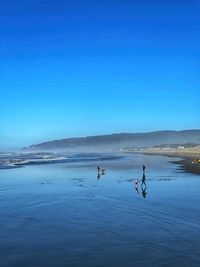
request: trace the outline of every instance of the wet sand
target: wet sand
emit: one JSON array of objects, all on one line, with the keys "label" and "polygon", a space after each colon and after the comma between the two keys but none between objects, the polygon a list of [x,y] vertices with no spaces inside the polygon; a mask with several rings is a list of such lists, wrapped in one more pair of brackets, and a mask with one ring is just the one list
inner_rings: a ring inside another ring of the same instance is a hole
[{"label": "wet sand", "polygon": [[[120,158],[104,157],[86,158],[78,158],[64,163],[37,165],[28,165],[23,168],[0,170],[0,210],[1,214],[0,227],[0,267],[75,267],[79,266],[88,267],[142,267],[146,266],[151,267],[200,267],[200,261],[199,253],[200,247],[200,209],[199,205],[200,199],[200,188],[199,177],[190,173],[179,171],[177,164],[171,164],[179,159],[170,158],[157,155],[153,156],[140,154],[134,155],[127,154]],[[141,188],[142,167],[144,163],[146,167],[147,188]],[[98,176],[97,165],[106,170],[104,175]],[[134,183],[136,178],[141,182],[136,191]]]},{"label": "wet sand", "polygon": [[172,162],[179,165],[179,170],[186,172],[195,174],[200,175],[200,163],[193,163],[193,161],[200,157],[199,155],[187,154],[187,155],[179,153],[177,154],[161,154],[161,155],[169,157],[173,157],[177,158],[178,157],[182,159],[180,160],[174,161]]},{"label": "wet sand", "polygon": [[180,165],[179,169],[183,171],[195,174],[200,175],[200,164],[194,164],[192,163],[193,159],[194,158],[187,158],[187,157],[179,161],[174,162],[179,165]]}]

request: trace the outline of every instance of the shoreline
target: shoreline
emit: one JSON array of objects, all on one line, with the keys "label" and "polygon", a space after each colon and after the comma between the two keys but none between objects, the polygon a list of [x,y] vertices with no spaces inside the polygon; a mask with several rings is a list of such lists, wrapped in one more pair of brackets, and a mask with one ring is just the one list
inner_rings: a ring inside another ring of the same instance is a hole
[{"label": "shoreline", "polygon": [[[156,155],[163,156],[170,158],[177,158],[177,160],[170,161],[171,163],[179,165],[178,166],[178,170],[182,171],[183,172],[192,173],[198,175],[200,175],[200,162],[198,163],[191,163],[198,159],[200,159],[200,153],[195,153],[173,152],[153,151],[148,151],[142,150],[144,151],[125,151],[121,153],[124,154],[140,154],[156,156]],[[12,169],[17,168],[24,167],[28,165],[37,165],[41,164],[58,163],[68,162],[66,161],[71,159],[58,155],[57,156],[45,158],[42,157],[36,158],[33,157],[24,159],[25,158],[12,159],[6,160],[6,162],[4,158],[4,164],[0,164],[0,170],[7,169]]]}]

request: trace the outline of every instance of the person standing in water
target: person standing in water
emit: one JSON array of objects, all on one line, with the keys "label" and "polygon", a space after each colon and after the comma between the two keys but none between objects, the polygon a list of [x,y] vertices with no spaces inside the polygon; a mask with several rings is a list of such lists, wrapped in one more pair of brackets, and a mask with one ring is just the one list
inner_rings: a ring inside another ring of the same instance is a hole
[{"label": "person standing in water", "polygon": [[143,172],[145,172],[145,168],[146,168],[144,164],[143,166]]},{"label": "person standing in water", "polygon": [[97,167],[98,172],[100,172],[100,166]]}]

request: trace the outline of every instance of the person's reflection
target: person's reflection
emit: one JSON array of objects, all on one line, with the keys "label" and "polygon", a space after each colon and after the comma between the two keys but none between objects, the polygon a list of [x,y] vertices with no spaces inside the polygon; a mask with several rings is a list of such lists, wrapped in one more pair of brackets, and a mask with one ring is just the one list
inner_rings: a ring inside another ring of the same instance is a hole
[{"label": "person's reflection", "polygon": [[142,182],[141,186],[145,185],[146,188],[146,177],[144,172],[143,171]]},{"label": "person's reflection", "polygon": [[142,191],[142,194],[143,198],[146,198],[147,194],[146,189],[146,187],[142,188],[144,187],[141,187]]},{"label": "person's reflection", "polygon": [[97,178],[99,180],[101,175],[99,174],[101,173],[98,173]]},{"label": "person's reflection", "polygon": [[137,194],[139,194],[138,186],[135,186],[135,191],[136,189]]}]

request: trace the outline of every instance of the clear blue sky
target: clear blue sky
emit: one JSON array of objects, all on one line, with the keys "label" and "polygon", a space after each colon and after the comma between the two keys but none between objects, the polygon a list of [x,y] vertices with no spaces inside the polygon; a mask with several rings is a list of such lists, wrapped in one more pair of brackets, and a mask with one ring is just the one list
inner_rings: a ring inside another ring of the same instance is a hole
[{"label": "clear blue sky", "polygon": [[140,132],[167,129],[174,129],[178,130],[200,128],[200,110],[199,106],[200,88],[200,1],[188,0],[145,0],[40,0],[1,0],[0,8],[1,22],[0,37],[1,35],[0,92],[0,147],[22,146],[47,140],[68,137],[111,133],[116,132]]}]

